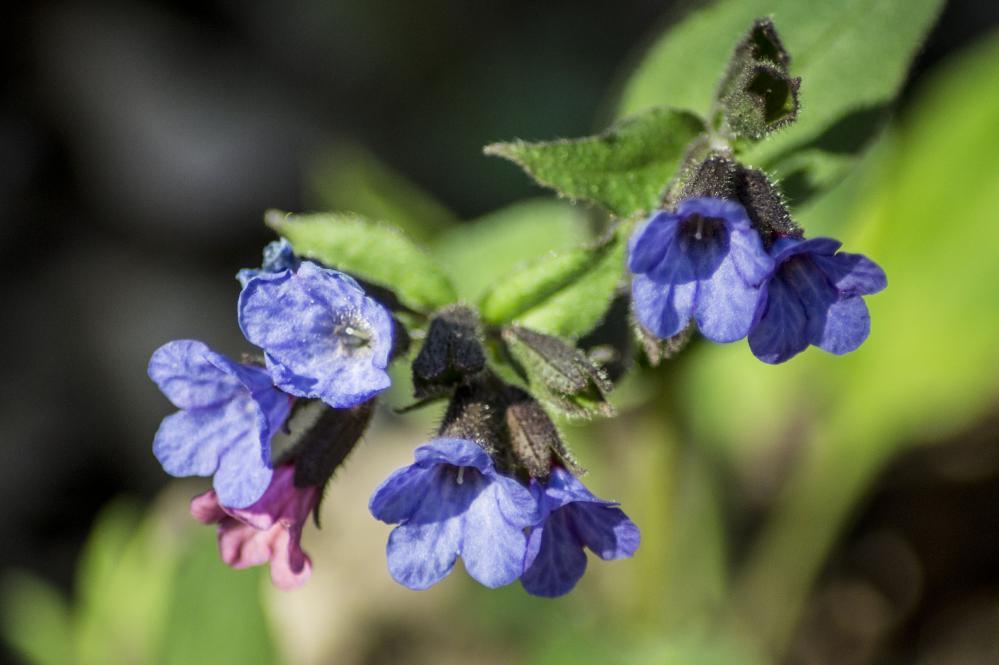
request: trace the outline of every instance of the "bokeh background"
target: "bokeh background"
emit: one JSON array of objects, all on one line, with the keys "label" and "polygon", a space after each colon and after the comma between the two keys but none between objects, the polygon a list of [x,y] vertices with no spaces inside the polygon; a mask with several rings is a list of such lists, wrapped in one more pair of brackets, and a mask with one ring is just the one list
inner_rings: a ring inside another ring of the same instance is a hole
[{"label": "bokeh background", "polygon": [[323,530],[305,536],[316,570],[307,588],[283,596],[268,587],[265,574],[231,572],[215,559],[211,531],[186,522],[186,500],[207,483],[169,482],[150,453],[151,435],[170,407],[144,374],[150,352],[168,339],[194,337],[233,355],[246,346],[235,324],[236,268],[254,265],[270,235],[261,222],[263,209],[351,209],[396,221],[449,256],[456,271],[475,270],[447,241],[447,230],[490,215],[491,223],[549,224],[551,247],[565,246],[586,222],[586,210],[555,202],[510,164],[481,156],[481,146],[500,139],[586,135],[612,119],[617,92],[650,41],[704,3],[625,0],[616,3],[423,1],[143,2],[31,2],[2,12],[0,121],[0,246],[5,274],[0,381],[0,495],[6,534],[1,552],[5,657],[13,662],[574,663],[928,663],[999,663],[999,363],[992,347],[999,328],[999,175],[998,5],[970,0],[949,1],[913,64],[887,129],[841,184],[797,213],[811,234],[831,233],[886,265],[891,287],[871,301],[875,330],[865,349],[839,362],[812,350],[780,369],[760,368],[743,346],[693,345],[679,360],[620,387],[618,420],[565,429],[598,494],[619,499],[643,529],[643,548],[632,562],[595,563],[575,593],[558,602],[529,598],[516,586],[491,592],[457,574],[431,591],[416,594],[392,584],[381,556],[388,529],[366,515],[367,495],[433,429],[433,412],[401,419],[387,407],[326,496]]}]

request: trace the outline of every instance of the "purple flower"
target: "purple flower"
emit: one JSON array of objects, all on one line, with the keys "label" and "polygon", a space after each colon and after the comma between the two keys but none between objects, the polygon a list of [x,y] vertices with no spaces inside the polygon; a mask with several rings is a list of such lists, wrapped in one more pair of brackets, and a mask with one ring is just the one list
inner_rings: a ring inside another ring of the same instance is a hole
[{"label": "purple flower", "polygon": [[221,501],[227,506],[244,507],[257,501],[271,482],[270,439],[289,415],[291,398],[274,388],[270,375],[262,368],[236,363],[198,341],[178,340],[166,344],[155,351],[148,366],[148,375],[180,411],[163,419],[154,439],[153,452],[167,473],[176,476],[214,476],[214,487]]},{"label": "purple flower", "polygon": [[315,507],[320,495],[319,487],[298,488],[294,484],[294,466],[289,464],[276,468],[270,484],[261,498],[247,508],[237,509],[226,506],[213,490],[192,499],[190,510],[193,517],[204,524],[218,523],[218,548],[225,564],[238,569],[270,563],[271,577],[275,586],[286,590],[304,584],[311,574],[311,560],[301,548],[300,541],[304,524]]},{"label": "purple flower", "polygon": [[597,498],[573,475],[561,467],[555,467],[544,485],[532,480],[532,490],[538,498],[544,520],[530,531],[521,584],[532,595],[551,597],[561,596],[570,591],[584,574],[587,563],[584,546],[606,561],[633,556],[639,545],[640,533],[637,527],[615,503]]},{"label": "purple flower", "polygon": [[244,288],[252,278],[262,274],[280,272],[284,270],[296,270],[301,262],[295,255],[289,242],[282,238],[266,245],[263,251],[263,260],[260,269],[242,269],[237,273],[236,278]]},{"label": "purple flower", "polygon": [[390,380],[386,370],[392,345],[392,320],[385,308],[369,298],[354,280],[345,274],[305,261],[295,270],[259,274],[248,281],[239,298],[238,313],[240,327],[250,342],[264,349],[267,364],[276,386],[296,396],[320,399],[335,408],[349,408],[366,401],[389,386]]},{"label": "purple flower", "polygon": [[439,438],[415,450],[415,464],[396,471],[374,491],[368,507],[376,518],[388,523],[399,523],[388,538],[387,553],[389,571],[396,581],[412,589],[426,589],[447,576],[460,555],[469,574],[483,585],[493,588],[511,583],[521,575],[526,546],[525,528],[538,522],[537,504],[530,491],[517,481],[496,471],[489,456],[475,443],[462,439]]},{"label": "purple flower", "polygon": [[844,354],[857,348],[867,338],[870,328],[869,312],[861,296],[882,291],[887,285],[885,273],[877,264],[860,254],[836,253],[842,243],[828,238],[809,239],[781,238],[771,250],[776,267],[766,285],[757,316],[758,320],[749,335],[750,348],[757,357],[767,363],[779,363],[787,360],[812,344],[834,354]]},{"label": "purple flower", "polygon": [[634,274],[632,293],[635,312],[642,325],[660,338],[668,338],[682,331],[692,317],[704,337],[717,342],[732,342],[747,335],[753,322],[763,282],[772,269],[773,261],[767,254],[743,207],[735,202],[712,198],[698,198],[681,201],[674,212],[659,212],[636,230],[629,243],[629,268]]}]

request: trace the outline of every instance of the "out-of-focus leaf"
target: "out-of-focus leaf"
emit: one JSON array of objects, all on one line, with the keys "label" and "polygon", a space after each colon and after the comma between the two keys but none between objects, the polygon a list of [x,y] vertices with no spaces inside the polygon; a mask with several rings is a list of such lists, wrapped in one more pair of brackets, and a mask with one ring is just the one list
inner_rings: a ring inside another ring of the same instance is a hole
[{"label": "out-of-focus leaf", "polygon": [[265,216],[266,224],[290,242],[297,255],[318,260],[327,265],[352,274],[363,280],[392,290],[403,305],[420,312],[427,312],[454,301],[457,296],[449,279],[426,252],[411,241],[398,229],[385,224],[375,223],[352,213],[289,214],[276,211],[268,211]]},{"label": "out-of-focus leaf", "polygon": [[481,300],[480,309],[484,322],[496,325],[514,322],[536,331],[571,339],[575,339],[589,332],[604,316],[624,271],[624,257],[628,224],[620,224],[613,233],[594,245],[547,257],[512,274],[498,282]]},{"label": "out-of-focus leaf", "polygon": [[388,220],[417,240],[425,241],[457,222],[456,217],[442,204],[405,177],[377,158],[373,153],[357,144],[342,143],[322,155],[309,171],[309,184],[317,209],[332,210],[348,210],[372,219]]},{"label": "out-of-focus leaf", "polygon": [[8,645],[31,665],[62,665],[73,662],[73,633],[69,606],[58,590],[42,580],[27,572],[7,572],[0,583],[0,628]]},{"label": "out-of-focus leaf", "polygon": [[236,571],[226,567],[219,559],[214,533],[206,528],[195,538],[189,551],[181,557],[173,584],[160,655],[154,662],[170,665],[188,665],[192,663],[239,663],[243,665],[275,663],[275,651],[261,603],[261,582],[267,568]]},{"label": "out-of-focus leaf", "polygon": [[432,246],[432,253],[453,279],[460,298],[470,302],[477,300],[487,288],[522,264],[538,258],[550,252],[570,249],[589,237],[585,216],[582,210],[565,202],[551,199],[535,199],[517,203],[470,222],[459,225],[444,233]]},{"label": "out-of-focus leaf", "polygon": [[162,522],[162,516],[154,511],[143,519],[138,506],[129,499],[117,499],[103,509],[93,527],[77,575],[78,595],[76,637],[79,662],[96,665],[111,662],[149,662],[162,631],[165,602],[175,561],[177,543],[183,542],[178,533],[169,533]]},{"label": "out-of-focus leaf", "polygon": [[[882,125],[885,110],[901,87],[911,60],[944,4],[942,0],[854,0],[846,2],[801,2],[797,0],[724,0],[691,12],[653,44],[625,86],[617,109],[620,117],[666,103],[707,116],[718,81],[734,46],[756,17],[771,16],[791,56],[791,74],[801,77],[801,111],[795,124],[750,149],[746,161],[769,170],[780,179],[796,203],[835,183]],[[798,151],[808,151],[808,159],[799,158]]]},{"label": "out-of-focus leaf", "polygon": [[518,164],[540,184],[553,189],[572,200],[586,200],[602,206],[619,217],[650,211],[656,207],[667,184],[678,169],[688,144],[704,131],[703,122],[694,114],[669,108],[655,108],[621,121],[599,135],[580,139],[530,143],[521,141],[489,145],[485,149],[486,154],[501,156]]}]

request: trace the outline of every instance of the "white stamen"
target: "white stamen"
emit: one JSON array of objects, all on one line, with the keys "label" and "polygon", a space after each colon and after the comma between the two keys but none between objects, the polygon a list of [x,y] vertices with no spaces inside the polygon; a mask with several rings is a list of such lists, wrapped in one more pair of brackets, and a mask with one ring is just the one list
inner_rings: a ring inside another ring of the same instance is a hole
[{"label": "white stamen", "polygon": [[458,473],[456,478],[457,484],[461,485],[463,482],[464,467],[459,467]]},{"label": "white stamen", "polygon": [[697,218],[697,227],[695,235],[695,240],[701,240],[703,232],[703,217],[699,216]]}]

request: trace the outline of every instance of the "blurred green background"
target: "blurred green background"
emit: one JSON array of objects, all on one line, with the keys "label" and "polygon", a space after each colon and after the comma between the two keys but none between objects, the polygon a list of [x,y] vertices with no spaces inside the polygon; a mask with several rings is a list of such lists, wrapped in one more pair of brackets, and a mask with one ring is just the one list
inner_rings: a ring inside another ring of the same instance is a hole
[{"label": "blurred green background", "polygon": [[[4,241],[9,277],[9,361],[3,370],[3,500],[10,517],[0,592],[0,625],[9,657],[24,663],[662,663],[684,665],[915,663],[969,665],[999,662],[999,286],[999,39],[994,8],[977,3],[909,2],[878,0],[848,2],[595,3],[334,3],[301,0],[291,3],[61,4],[26,7],[9,21],[8,93],[2,112]],[[170,409],[143,374],[148,353],[167,339],[193,336],[235,355],[242,347],[234,319],[235,268],[255,263],[267,233],[258,219],[263,209],[349,209],[396,223],[427,244],[470,299],[529,256],[572,246],[593,231],[594,214],[546,195],[510,165],[480,156],[481,146],[493,140],[585,135],[621,114],[664,103],[703,111],[728,50],[754,15],[772,14],[802,76],[802,131],[763,144],[749,155],[781,176],[796,217],[810,235],[831,234],[884,266],[890,288],[869,300],[874,330],[861,350],[840,359],[812,349],[782,366],[756,362],[746,346],[697,343],[661,368],[635,371],[615,391],[619,419],[562,427],[596,494],[618,500],[643,531],[642,546],[633,560],[592,564],[574,593],[555,601],[529,597],[517,585],[491,592],[457,572],[429,592],[411,592],[390,581],[382,554],[389,529],[366,512],[369,492],[433,430],[433,411],[400,418],[389,408],[407,403],[403,387],[390,394],[372,430],[332,484],[323,506],[323,529],[304,535],[315,571],[307,587],[288,594],[271,588],[265,570],[233,572],[218,562],[213,533],[186,517],[187,499],[207,486],[207,481],[166,482],[148,450],[157,421]]]}]

